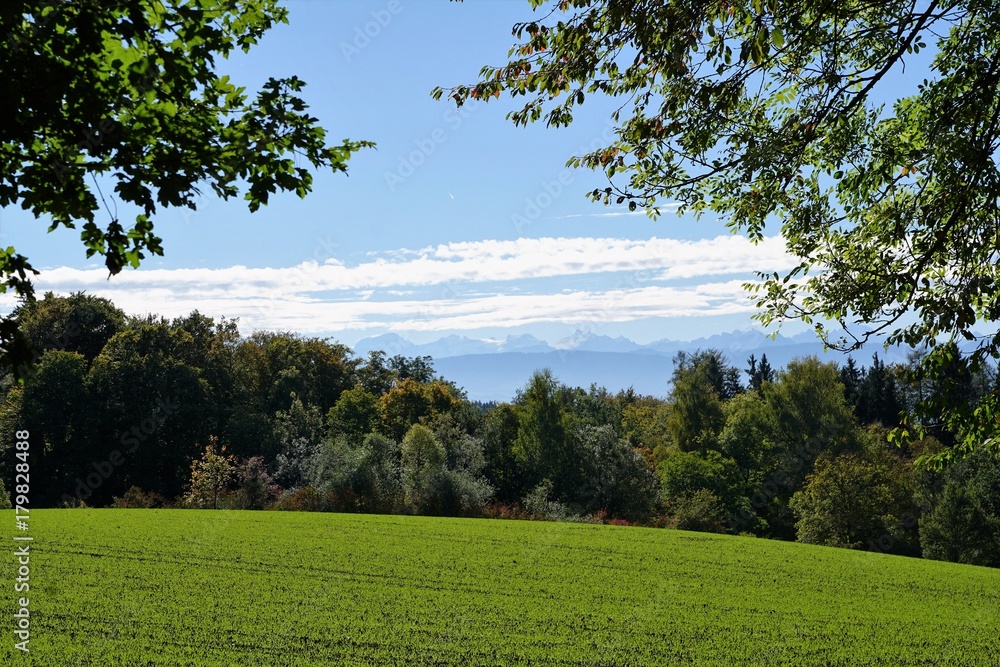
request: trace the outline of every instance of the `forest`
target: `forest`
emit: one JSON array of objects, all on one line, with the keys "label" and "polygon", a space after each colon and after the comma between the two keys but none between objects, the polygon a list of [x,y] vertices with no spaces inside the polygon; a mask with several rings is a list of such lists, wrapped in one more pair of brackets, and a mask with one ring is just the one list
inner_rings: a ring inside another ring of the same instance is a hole
[{"label": "forest", "polygon": [[[0,383],[0,475],[13,497],[17,459],[9,451],[19,430],[31,433],[32,507],[182,507],[386,513],[594,522],[746,535],[1000,567],[1000,460],[979,450],[945,467],[923,463],[963,437],[947,422],[914,415],[913,406],[941,394],[970,408],[999,389],[994,366],[971,374],[962,363],[930,380],[919,378],[920,351],[906,364],[885,365],[879,358],[839,365],[807,357],[773,369],[765,357],[731,361],[714,349],[677,354],[672,377],[663,380],[665,398],[563,385],[546,370],[537,371],[510,402],[485,404],[469,401],[461,388],[436,374],[430,357],[391,356],[377,351],[358,359],[345,344],[286,332],[257,332],[241,337],[235,320],[211,318],[197,312],[174,319],[126,314],[109,300],[82,293],[61,297],[50,295],[18,307],[13,316],[36,351],[35,365],[22,385],[9,372]],[[888,441],[892,428],[919,425],[924,436],[899,444]]]}]

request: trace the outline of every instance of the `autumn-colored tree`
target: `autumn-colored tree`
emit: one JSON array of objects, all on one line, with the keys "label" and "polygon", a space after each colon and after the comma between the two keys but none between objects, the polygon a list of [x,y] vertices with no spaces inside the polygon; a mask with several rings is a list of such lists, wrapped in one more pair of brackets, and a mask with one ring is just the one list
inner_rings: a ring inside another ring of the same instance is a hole
[{"label": "autumn-colored tree", "polygon": [[218,509],[218,502],[228,489],[236,471],[236,464],[235,457],[226,454],[226,446],[219,447],[218,439],[214,436],[210,436],[210,443],[205,449],[201,458],[192,462],[191,467],[190,489],[186,499],[189,504],[202,507],[210,506],[214,509]]}]

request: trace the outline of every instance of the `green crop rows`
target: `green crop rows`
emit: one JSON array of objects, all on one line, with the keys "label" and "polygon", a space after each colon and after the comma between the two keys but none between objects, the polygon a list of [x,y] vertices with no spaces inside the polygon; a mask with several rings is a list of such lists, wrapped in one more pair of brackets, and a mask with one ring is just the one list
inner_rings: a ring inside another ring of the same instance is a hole
[{"label": "green crop rows", "polygon": [[[29,655],[13,649],[14,594],[8,582],[2,599],[5,630],[0,659],[2,665],[68,666],[401,665],[995,665],[1000,664],[1000,571],[943,563],[753,539],[648,529],[572,524],[299,513],[172,510],[44,510],[32,512],[31,635]],[[7,566],[5,581],[13,581],[13,566]]]}]

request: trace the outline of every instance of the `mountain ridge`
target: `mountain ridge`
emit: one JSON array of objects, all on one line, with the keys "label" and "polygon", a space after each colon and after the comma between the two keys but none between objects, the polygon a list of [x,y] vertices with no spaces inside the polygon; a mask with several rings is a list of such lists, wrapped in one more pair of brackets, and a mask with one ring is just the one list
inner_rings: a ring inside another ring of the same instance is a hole
[{"label": "mountain ridge", "polygon": [[[745,371],[750,354],[759,359],[766,354],[772,367],[779,370],[796,358],[811,356],[840,364],[845,363],[849,355],[824,348],[822,342],[810,331],[786,337],[778,333],[774,338],[758,330],[743,329],[687,341],[664,339],[641,345],[623,337],[613,338],[583,331],[561,340],[555,346],[530,334],[510,335],[503,339],[477,339],[453,335],[429,343],[415,344],[396,334],[386,334],[361,340],[354,348],[357,355],[366,356],[371,349],[382,349],[389,356],[432,356],[436,372],[464,389],[471,401],[510,401],[536,371],[548,368],[562,382],[571,386],[588,387],[595,384],[614,392],[631,388],[638,393],[663,397],[669,392],[674,356],[680,351],[691,352],[713,348],[722,351],[732,365]],[[904,362],[910,349],[896,347],[886,350],[880,341],[869,343],[851,354],[861,366],[868,366],[876,352],[885,363]]]}]

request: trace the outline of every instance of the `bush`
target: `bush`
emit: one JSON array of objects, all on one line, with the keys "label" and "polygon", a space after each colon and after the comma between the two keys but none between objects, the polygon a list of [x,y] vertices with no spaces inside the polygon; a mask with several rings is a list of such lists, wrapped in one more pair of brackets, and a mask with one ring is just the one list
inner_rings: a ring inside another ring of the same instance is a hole
[{"label": "bush", "polygon": [[578,516],[572,515],[566,505],[551,499],[553,492],[553,485],[551,481],[546,479],[527,494],[524,499],[524,510],[532,519],[561,521],[574,520],[579,520]]},{"label": "bush", "polygon": [[589,492],[581,495],[583,512],[603,511],[611,517],[626,520],[631,523],[649,521],[659,510],[659,480],[646,459],[625,440],[618,438],[610,426],[605,425],[597,427],[587,427],[579,431],[579,440],[584,456],[589,463],[588,482],[584,488]]},{"label": "bush", "polygon": [[324,499],[312,486],[306,486],[298,488],[286,490],[281,495],[272,507],[277,510],[286,511],[319,511],[323,509],[324,503]]},{"label": "bush", "polygon": [[133,484],[122,497],[114,497],[111,507],[124,509],[129,508],[141,508],[145,509],[154,508],[161,508],[167,505],[166,500],[159,494],[155,492],[145,492],[139,487]]},{"label": "bush", "polygon": [[268,473],[263,456],[255,456],[243,462],[237,469],[238,488],[230,500],[230,504],[233,508],[240,509],[258,510],[265,509],[276,499],[281,492],[281,488],[276,484]]},{"label": "bush", "polygon": [[533,517],[518,503],[509,504],[498,502],[492,502],[485,505],[480,513],[483,518],[511,520],[529,520]]},{"label": "bush", "polygon": [[484,479],[474,477],[466,471],[458,470],[444,470],[434,478],[422,496],[418,496],[416,506],[422,514],[440,516],[480,516],[486,503],[492,498],[493,489]]},{"label": "bush", "polygon": [[11,509],[12,507],[10,497],[6,490],[2,480],[0,480],[0,509]]},{"label": "bush", "polygon": [[683,493],[669,501],[665,526],[673,529],[701,532],[725,533],[725,507],[715,494],[706,489],[699,489],[695,491]]}]

